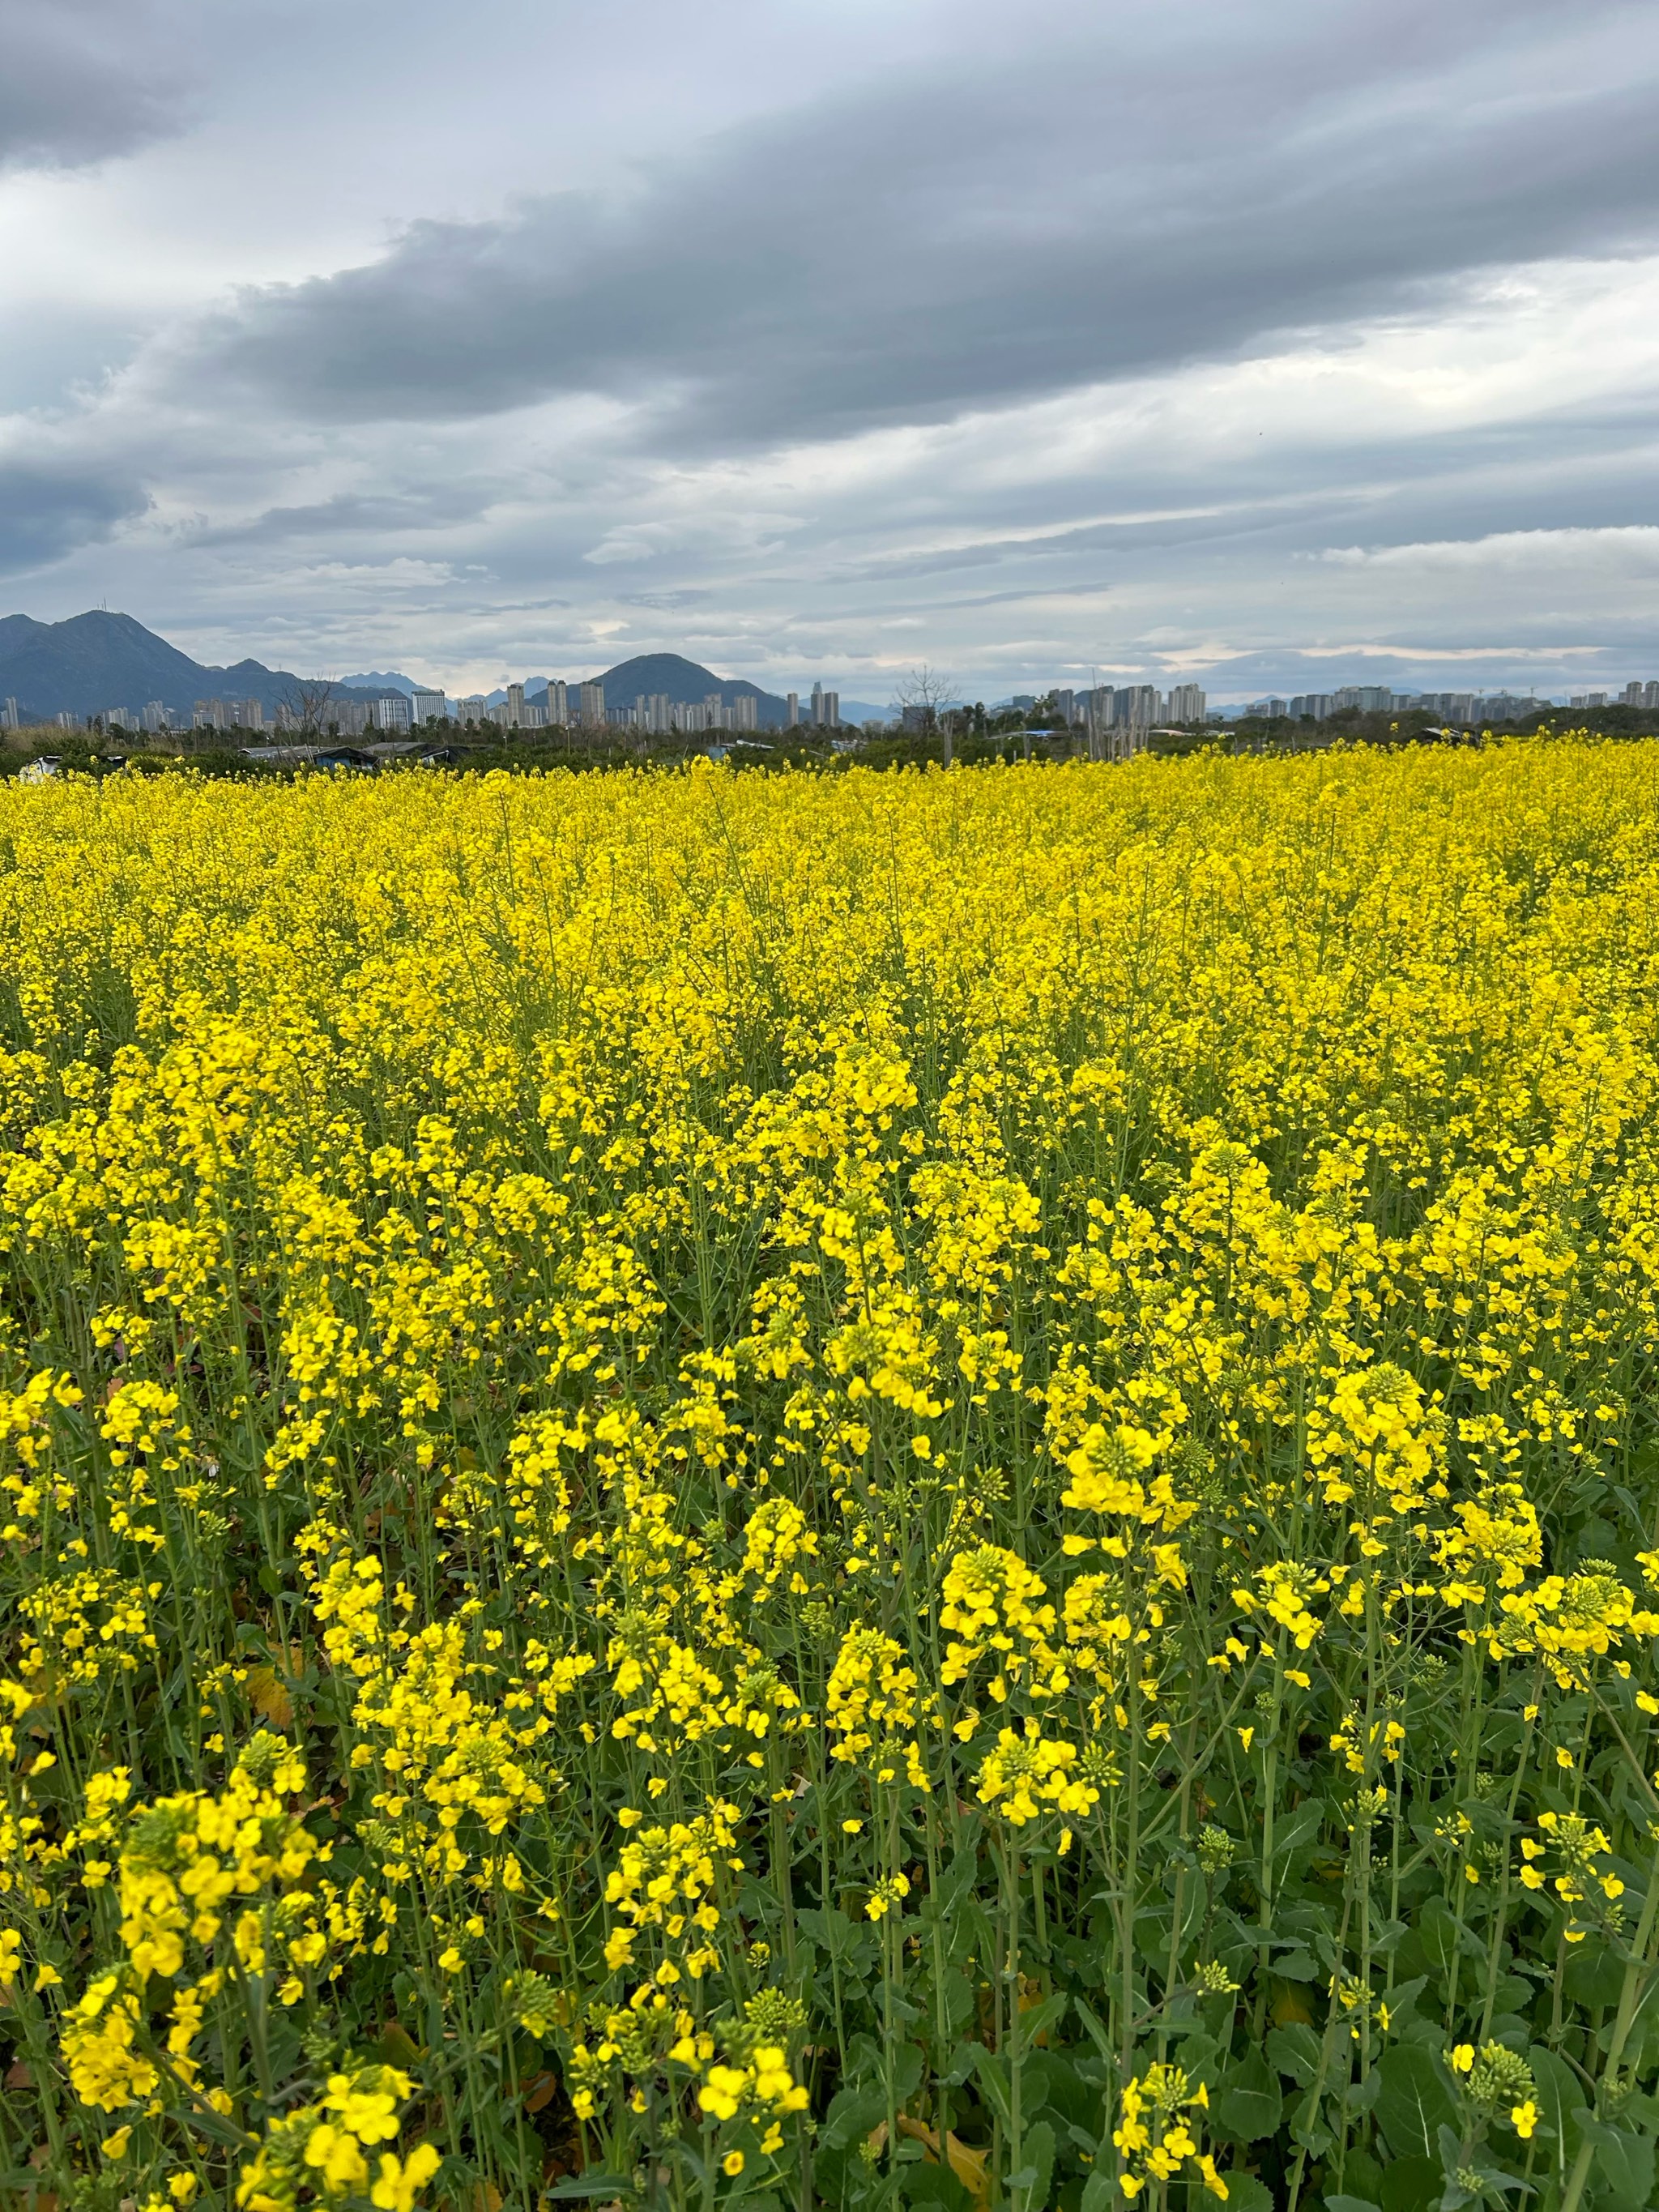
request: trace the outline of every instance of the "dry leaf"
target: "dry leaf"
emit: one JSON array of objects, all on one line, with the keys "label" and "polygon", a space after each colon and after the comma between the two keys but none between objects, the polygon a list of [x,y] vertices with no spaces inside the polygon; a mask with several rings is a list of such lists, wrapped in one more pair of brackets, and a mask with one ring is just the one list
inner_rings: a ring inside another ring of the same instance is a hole
[{"label": "dry leaf", "polygon": [[289,1692],[272,1667],[266,1665],[248,1669],[246,1679],[246,1686],[253,1711],[280,1729],[287,1729],[293,1721],[293,1705]]},{"label": "dry leaf", "polygon": [[[969,2148],[951,2131],[945,2138],[945,2156],[952,2173],[978,2206],[988,2202],[989,2181],[987,2168],[988,2151]],[[938,2163],[939,2145],[938,2131],[905,2113],[897,2118],[900,2132],[922,2142],[934,2163]],[[884,2124],[877,2132],[885,2142]]]}]

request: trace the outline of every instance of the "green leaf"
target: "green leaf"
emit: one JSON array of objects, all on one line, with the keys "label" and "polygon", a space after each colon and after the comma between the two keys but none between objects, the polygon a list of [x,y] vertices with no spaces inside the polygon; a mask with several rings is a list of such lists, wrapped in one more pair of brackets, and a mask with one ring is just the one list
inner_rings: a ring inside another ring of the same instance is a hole
[{"label": "green leaf", "polygon": [[1418,1931],[1426,1956],[1443,1970],[1449,1968],[1458,1950],[1460,1932],[1457,1920],[1442,1897],[1437,1893],[1428,1899],[1419,1918]]},{"label": "green leaf", "polygon": [[945,2207],[945,2212],[970,2212],[972,2199],[960,2181],[946,2166],[935,2163],[921,2163],[904,2168],[900,2185],[902,2197],[907,2204]]},{"label": "green leaf", "polygon": [[862,2139],[885,2116],[886,2097],[883,2087],[854,2084],[840,2089],[832,2100],[819,2138],[822,2148],[827,2150],[844,2148]]},{"label": "green leaf", "polygon": [[1097,2166],[1085,2184],[1081,2200],[1080,2212],[1112,2212],[1119,2200],[1115,2179],[1109,2167]]},{"label": "green leaf", "polygon": [[1376,2118],[1397,2158],[1432,2160],[1438,2175],[1437,2131],[1440,2126],[1456,2124],[1457,2105],[1439,2060],[1425,2045],[1393,2045],[1385,2051],[1377,2067],[1381,2082],[1375,2109]]},{"label": "green leaf", "polygon": [[982,2045],[973,2045],[973,2055],[981,2085],[988,2103],[1006,2130],[1012,2130],[1012,2120],[1011,2093],[1006,2067],[1000,2057]]},{"label": "green leaf", "polygon": [[1385,2168],[1382,2192],[1382,2212],[1424,2212],[1436,2203],[1443,2186],[1443,2172],[1438,2159],[1424,2156],[1395,2160]]},{"label": "green leaf", "polygon": [[1027,2048],[1035,2044],[1038,2036],[1051,2031],[1060,2023],[1072,2001],[1069,1992],[1062,1991],[1025,2010],[1019,2014],[1018,2028],[1022,2048]]},{"label": "green leaf", "polygon": [[1540,2137],[1547,2127],[1553,2138],[1540,2143],[1535,2162],[1563,2176],[1582,2139],[1574,2112],[1582,2103],[1585,2086],[1565,2062],[1547,2046],[1534,2043],[1527,2054],[1536,2086],[1536,2100],[1540,2118]]},{"label": "green leaf", "polygon": [[1007,2189],[1022,2198],[1031,2212],[1046,2212],[1055,2152],[1055,2137],[1050,2124],[1041,2120],[1024,2130],[1022,2144],[1022,2163],[1019,2171],[1008,2176]]},{"label": "green leaf", "polygon": [[1596,2163],[1612,2193],[1607,2200],[1611,2212],[1646,2212],[1652,2203],[1656,2147],[1651,2138],[1597,2119],[1581,2105],[1573,2115],[1595,2148]]},{"label": "green leaf", "polygon": [[1626,1966],[1611,1945],[1584,1945],[1578,1947],[1569,1958],[1563,1979],[1564,1992],[1573,2003],[1590,2007],[1612,2008],[1620,2001]]},{"label": "green leaf", "polygon": [[1342,2193],[1328,2194],[1323,2198],[1327,2212],[1380,2212],[1380,2208],[1371,2200]]},{"label": "green leaf", "polygon": [[1267,2035],[1266,2047],[1268,2058],[1282,2075],[1289,2075],[1299,2087],[1306,2088],[1311,2084],[1319,2069],[1322,2046],[1320,2039],[1308,2025],[1298,2022],[1288,2027],[1274,2029]]},{"label": "green leaf", "polygon": [[1283,2103],[1278,2075],[1260,2051],[1251,2051],[1232,2070],[1214,2106],[1216,2131],[1246,2143],[1273,2134],[1280,2122]]},{"label": "green leaf", "polygon": [[1316,1836],[1326,1818],[1327,1808],[1323,1799],[1314,1799],[1304,1803],[1276,1825],[1273,1850],[1273,1861],[1276,1866]]},{"label": "green leaf", "polygon": [[1228,2189],[1227,2212],[1273,2212],[1273,2198],[1265,2185],[1255,2175],[1228,2172],[1224,2175]]},{"label": "green leaf", "polygon": [[636,2193],[631,2177],[605,2172],[586,2173],[564,2180],[544,2193],[552,2201],[629,2198]]},{"label": "green leaf", "polygon": [[1103,2058],[1111,2061],[1115,2057],[1114,2046],[1105,2027],[1091,2008],[1079,1996],[1073,2000],[1079,2017]]}]

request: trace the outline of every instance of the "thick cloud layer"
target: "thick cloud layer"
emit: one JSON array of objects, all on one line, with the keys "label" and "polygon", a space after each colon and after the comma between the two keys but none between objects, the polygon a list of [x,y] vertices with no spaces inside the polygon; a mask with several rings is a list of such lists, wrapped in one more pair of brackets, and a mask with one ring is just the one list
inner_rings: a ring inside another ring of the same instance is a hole
[{"label": "thick cloud layer", "polygon": [[178,129],[187,72],[183,65],[181,10],[160,0],[0,0],[0,167],[33,162],[73,167],[100,162]]},{"label": "thick cloud layer", "polygon": [[1472,269],[1659,240],[1659,174],[1650,137],[1659,38],[1644,40],[1645,68],[1611,82],[1595,77],[1593,25],[1557,45],[1551,11],[1467,6],[1446,19],[1386,7],[1291,11],[1253,51],[1225,33],[1195,47],[1192,7],[1170,10],[1159,48],[1127,54],[1109,16],[990,75],[957,65],[730,135],[692,160],[656,167],[631,198],[562,192],[483,223],[420,223],[374,265],[249,297],[211,333],[207,357],[303,411],[331,420],[470,416],[578,390],[620,393],[647,403],[653,447],[695,449],[832,437],[878,424],[924,420],[1235,350],[1281,331],[1388,311],[1425,313]]},{"label": "thick cloud layer", "polygon": [[[19,12],[32,95],[0,85],[0,150],[46,165],[0,185],[0,311],[42,364],[1,426],[0,540],[14,602],[45,617],[108,599],[211,659],[408,667],[464,685],[673,647],[779,689],[821,674],[878,702],[908,661],[943,660],[983,696],[1056,679],[1198,673],[1218,693],[1374,680],[1561,689],[1659,672],[1651,529],[1659,489],[1659,171],[1650,156],[1659,17],[1625,4],[1392,0],[723,0],[690,25],[666,0],[596,15],[581,0],[477,0],[464,43],[441,0],[283,0],[187,19],[184,0],[117,15],[77,0]],[[170,138],[65,184],[61,164],[188,124]],[[199,114],[167,91],[191,19]]]}]

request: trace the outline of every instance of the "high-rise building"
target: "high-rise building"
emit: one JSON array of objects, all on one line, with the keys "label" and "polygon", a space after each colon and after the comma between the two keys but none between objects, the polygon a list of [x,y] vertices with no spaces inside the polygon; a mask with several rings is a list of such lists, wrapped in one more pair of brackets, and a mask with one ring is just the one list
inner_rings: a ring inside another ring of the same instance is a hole
[{"label": "high-rise building", "polygon": [[1639,708],[1644,705],[1644,684],[1639,679],[1627,683],[1620,697],[1620,703],[1628,706]]},{"label": "high-rise building", "polygon": [[786,695],[787,726],[791,729],[799,728],[800,720],[799,693],[791,691]]},{"label": "high-rise building", "polygon": [[524,726],[525,688],[522,683],[510,683],[506,687],[506,698],[498,717],[504,727],[516,729]]},{"label": "high-rise building", "polygon": [[565,681],[549,679],[546,702],[547,717],[549,724],[555,726],[566,726],[568,719],[568,689]]},{"label": "high-rise building", "polygon": [[732,702],[732,720],[730,726],[735,731],[753,732],[758,728],[757,709],[758,701],[753,694],[740,694]]},{"label": "high-rise building", "polygon": [[107,710],[103,718],[107,729],[135,733],[138,727],[138,718],[132,710],[119,706]]},{"label": "high-rise building", "polygon": [[483,695],[469,695],[457,700],[455,703],[455,718],[462,723],[480,723],[488,719],[488,701]]},{"label": "high-rise building", "polygon": [[1069,689],[1056,689],[1053,695],[1054,708],[1063,724],[1068,727],[1079,718],[1075,692]]},{"label": "high-rise building", "polygon": [[1291,719],[1309,718],[1319,721],[1328,719],[1334,710],[1332,694],[1308,694],[1291,696],[1287,712]]},{"label": "high-rise building", "polygon": [[172,718],[170,711],[164,703],[159,701],[153,701],[146,704],[143,713],[143,728],[147,733],[156,734],[163,732],[171,728]]},{"label": "high-rise building", "polygon": [[21,727],[21,723],[18,702],[15,696],[7,696],[0,706],[0,728],[15,731]]},{"label": "high-rise building", "polygon": [[728,709],[720,693],[716,692],[706,696],[704,702],[705,714],[704,729],[729,730],[731,726]]},{"label": "high-rise building", "polygon": [[605,696],[603,682],[584,682],[579,688],[579,713],[580,722],[586,726],[604,726],[606,720]]},{"label": "high-rise building", "polygon": [[832,729],[840,727],[839,695],[837,690],[826,690],[822,692],[820,704],[822,726]]},{"label": "high-rise building", "polygon": [[411,702],[406,695],[399,693],[376,699],[373,703],[374,726],[386,733],[400,733],[408,730],[411,724]]},{"label": "high-rise building", "polygon": [[813,726],[821,726],[823,720],[823,690],[821,682],[814,682],[811,696],[811,720]]},{"label": "high-rise building", "polygon": [[237,703],[236,718],[240,726],[252,732],[262,732],[264,726],[264,714],[263,702],[256,699],[247,699]]},{"label": "high-rise building", "polygon": [[1659,681],[1649,681],[1644,686],[1643,707],[1648,709],[1659,708]]},{"label": "high-rise building", "polygon": [[1142,685],[1117,687],[1112,696],[1112,726],[1135,729],[1148,729],[1157,722],[1159,710],[1159,694],[1155,685]]},{"label": "high-rise building", "polygon": [[441,691],[422,689],[415,690],[410,700],[410,717],[413,726],[445,720],[447,712],[445,695]]},{"label": "high-rise building", "polygon": [[1164,711],[1169,721],[1176,725],[1203,721],[1206,708],[1206,694],[1197,684],[1187,684],[1173,687],[1168,696]]}]

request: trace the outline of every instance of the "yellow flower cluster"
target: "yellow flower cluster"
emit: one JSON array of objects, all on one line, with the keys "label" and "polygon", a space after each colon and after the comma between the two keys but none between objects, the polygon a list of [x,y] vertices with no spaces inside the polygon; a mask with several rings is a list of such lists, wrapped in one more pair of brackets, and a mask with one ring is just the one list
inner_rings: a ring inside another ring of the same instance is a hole
[{"label": "yellow flower cluster", "polygon": [[387,2065],[368,2065],[331,2075],[319,2101],[295,2110],[273,2127],[239,2175],[234,2200],[240,2212],[295,2212],[301,2204],[348,2204],[366,2198],[377,2212],[410,2212],[422,2190],[440,2169],[440,2154],[431,2143],[421,2143],[406,2156],[376,2148],[394,2139],[400,2130],[399,2105],[409,2097],[413,2084],[406,2075]]},{"label": "yellow flower cluster", "polygon": [[1208,2112],[1208,2090],[1200,2083],[1194,2088],[1182,2069],[1159,2062],[1125,2083],[1119,2099],[1119,2120],[1111,2137],[1123,2161],[1118,2186],[1133,2201],[1148,2184],[1166,2185],[1190,2163],[1208,2192],[1224,2201],[1230,2192],[1210,2154],[1200,2149],[1192,2115]]},{"label": "yellow flower cluster", "polygon": [[713,2205],[941,2193],[1026,2206],[1164,2191],[1373,2201],[1389,2162],[1438,2142],[1401,2118],[1404,2085],[1459,2141],[1435,2193],[1545,2187],[1580,2205],[1638,2175],[1659,2069],[1646,1993],[1659,1948],[1659,801],[1653,750],[1571,741],[1445,752],[900,776],[689,774],[0,787],[0,2162],[63,2203],[530,2206],[567,2174]]}]

